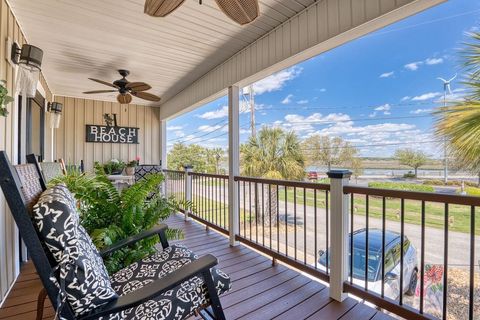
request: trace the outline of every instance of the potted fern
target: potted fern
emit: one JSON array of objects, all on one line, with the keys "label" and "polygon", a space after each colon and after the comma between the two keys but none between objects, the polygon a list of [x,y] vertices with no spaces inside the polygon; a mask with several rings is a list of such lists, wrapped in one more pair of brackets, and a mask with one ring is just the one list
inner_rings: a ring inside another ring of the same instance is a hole
[{"label": "potted fern", "polygon": [[[157,189],[165,177],[161,174],[150,174],[135,184],[119,192],[104,173],[97,174],[81,173],[75,170],[71,170],[65,175],[52,180],[49,185],[65,183],[78,201],[81,223],[90,235],[94,244],[100,249],[113,244],[123,239],[149,229],[160,222],[166,219],[173,213],[178,211],[179,204],[172,198],[165,198]],[[117,251],[106,257],[104,261],[109,273],[113,273],[155,252],[155,246],[159,240],[157,235],[137,243],[131,247]],[[179,229],[169,229],[166,234],[170,238],[178,238],[182,235]]]}]

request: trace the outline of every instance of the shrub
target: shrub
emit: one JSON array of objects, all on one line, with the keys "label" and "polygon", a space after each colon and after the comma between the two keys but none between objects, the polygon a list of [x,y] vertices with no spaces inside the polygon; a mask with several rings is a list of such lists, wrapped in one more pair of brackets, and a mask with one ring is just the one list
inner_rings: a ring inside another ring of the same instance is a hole
[{"label": "shrub", "polygon": [[410,171],[409,172],[404,174],[403,177],[406,178],[416,178],[416,177],[415,173],[414,173]]},{"label": "shrub", "polygon": [[435,191],[433,187],[431,186],[419,184],[408,183],[386,182],[371,182],[367,185],[372,188],[387,189],[399,190],[406,191],[427,192],[433,192]]},{"label": "shrub", "polygon": [[479,196],[480,198],[480,188],[474,187],[466,187],[465,190],[467,194],[467,195],[474,196]]},{"label": "shrub", "polygon": [[[425,180],[424,179],[423,184],[427,185],[431,185],[446,186],[444,185],[451,186],[460,186],[462,185],[462,181],[458,180],[450,180],[445,184],[443,180],[439,179],[432,179],[430,180]],[[463,181],[465,186],[469,186],[474,187],[478,186],[478,183],[470,181]]]}]

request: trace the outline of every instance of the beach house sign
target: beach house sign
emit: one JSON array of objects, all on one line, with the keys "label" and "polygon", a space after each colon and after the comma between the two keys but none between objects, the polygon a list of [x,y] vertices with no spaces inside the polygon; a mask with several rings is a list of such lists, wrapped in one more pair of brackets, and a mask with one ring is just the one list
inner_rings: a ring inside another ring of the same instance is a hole
[{"label": "beach house sign", "polygon": [[114,114],[111,121],[107,121],[108,117],[104,117],[106,121],[107,125],[86,125],[86,142],[107,143],[137,144],[138,144],[138,134],[139,128],[133,127],[125,127],[117,126],[116,115]]}]

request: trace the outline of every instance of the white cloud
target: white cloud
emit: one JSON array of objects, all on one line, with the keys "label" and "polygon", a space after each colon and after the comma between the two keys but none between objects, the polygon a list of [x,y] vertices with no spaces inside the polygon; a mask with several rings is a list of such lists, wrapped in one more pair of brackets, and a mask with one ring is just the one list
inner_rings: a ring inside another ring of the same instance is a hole
[{"label": "white cloud", "polygon": [[322,92],[326,92],[328,90],[326,88],[322,88],[318,91]]},{"label": "white cloud", "polygon": [[286,82],[295,78],[302,72],[301,68],[296,66],[281,71],[265,78],[253,84],[255,94],[260,95],[266,92],[270,92],[274,91],[279,90],[283,87]]},{"label": "white cloud", "polygon": [[223,106],[222,108],[212,111],[206,112],[198,116],[200,118],[209,120],[212,119],[216,119],[226,117],[228,116],[228,106]]},{"label": "white cloud", "polygon": [[203,125],[198,127],[198,130],[204,132],[212,132],[218,130],[224,126],[218,125],[213,126],[207,125]]},{"label": "white cloud", "polygon": [[287,104],[291,103],[293,96],[294,95],[290,94],[286,96],[281,102],[283,104]]},{"label": "white cloud", "polygon": [[179,130],[183,129],[183,126],[167,126],[167,131],[172,131]]},{"label": "white cloud", "polygon": [[416,71],[419,67],[419,66],[423,64],[423,62],[421,61],[415,61],[417,62],[412,62],[404,65],[405,68],[411,71]]},{"label": "white cloud", "polygon": [[372,118],[376,117],[377,113],[375,110],[373,113],[369,114],[369,117]]},{"label": "white cloud", "polygon": [[414,101],[423,101],[432,99],[442,95],[440,92],[428,92],[430,93],[425,93],[421,95],[413,97],[411,100]]},{"label": "white cloud", "polygon": [[394,75],[394,71],[392,71],[390,72],[383,73],[378,77],[383,78],[388,78]]},{"label": "white cloud", "polygon": [[390,104],[386,103],[388,104],[385,104],[374,109],[376,111],[382,111],[384,115],[389,115],[392,113],[390,112],[391,108]]},{"label": "white cloud", "polygon": [[433,110],[431,109],[418,109],[410,111],[410,114],[416,114],[429,113]]},{"label": "white cloud", "polygon": [[300,105],[304,104],[308,104],[309,100],[304,100],[306,99],[297,101],[297,104],[302,104]]},{"label": "white cloud", "polygon": [[404,96],[401,100],[401,101],[405,101],[410,100],[411,97],[409,96]]},{"label": "white cloud", "polygon": [[425,61],[426,64],[429,65],[433,65],[440,64],[444,62],[443,58],[427,58]]}]

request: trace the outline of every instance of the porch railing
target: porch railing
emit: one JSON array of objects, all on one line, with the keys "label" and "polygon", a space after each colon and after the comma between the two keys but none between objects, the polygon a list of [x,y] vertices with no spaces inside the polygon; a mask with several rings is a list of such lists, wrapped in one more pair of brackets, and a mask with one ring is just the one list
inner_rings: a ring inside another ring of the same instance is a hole
[{"label": "porch railing", "polygon": [[[476,234],[480,234],[480,229],[475,223],[476,208],[480,206],[480,197],[377,189],[339,184],[334,188],[335,177],[330,184],[274,180],[237,176],[234,180],[238,188],[239,225],[236,239],[272,257],[272,262],[281,261],[329,283],[332,291],[336,285],[343,293],[350,293],[407,319],[447,319],[453,302],[456,310],[464,308],[463,313],[469,319],[475,319],[479,316],[480,310],[475,310],[475,293],[479,288],[480,284],[475,282],[475,275],[479,272],[475,259]],[[170,195],[178,195],[192,201],[194,210],[187,215],[225,234],[229,234],[228,217],[228,176],[190,172],[186,175],[180,176],[180,171],[167,171],[173,179],[167,189]],[[463,296],[469,301],[460,307],[458,301],[450,301],[449,267],[454,265],[458,267],[467,275]],[[378,274],[373,282],[369,269],[374,267],[375,258],[387,262],[391,253],[397,268],[398,297],[392,297],[390,273],[384,262],[380,264]],[[412,263],[417,269],[419,285],[413,297],[405,295],[409,283],[405,277],[405,270],[412,267]],[[359,262],[357,249],[354,245],[354,237],[363,231],[365,252],[360,255],[364,261]],[[405,244],[410,244],[416,251],[418,262],[406,261],[405,255],[410,248]],[[379,235],[381,244],[378,252],[368,252],[374,235]],[[342,233],[345,244],[344,251],[338,251],[340,247],[331,240]],[[433,285],[438,290],[433,298],[438,299],[436,309],[432,307],[432,297],[426,294]],[[400,238],[397,252],[390,247],[392,234]],[[339,265],[331,256],[342,252],[344,265]],[[349,270],[339,283],[337,268]],[[455,253],[456,261],[448,261],[453,249],[462,253]],[[467,245],[455,247],[460,236]],[[349,223],[342,225],[338,223],[340,214]],[[358,266],[363,266],[363,275],[358,273]],[[459,256],[463,256],[464,261],[458,266]],[[462,226],[460,231],[455,221]],[[451,237],[452,230],[457,232]]]}]

